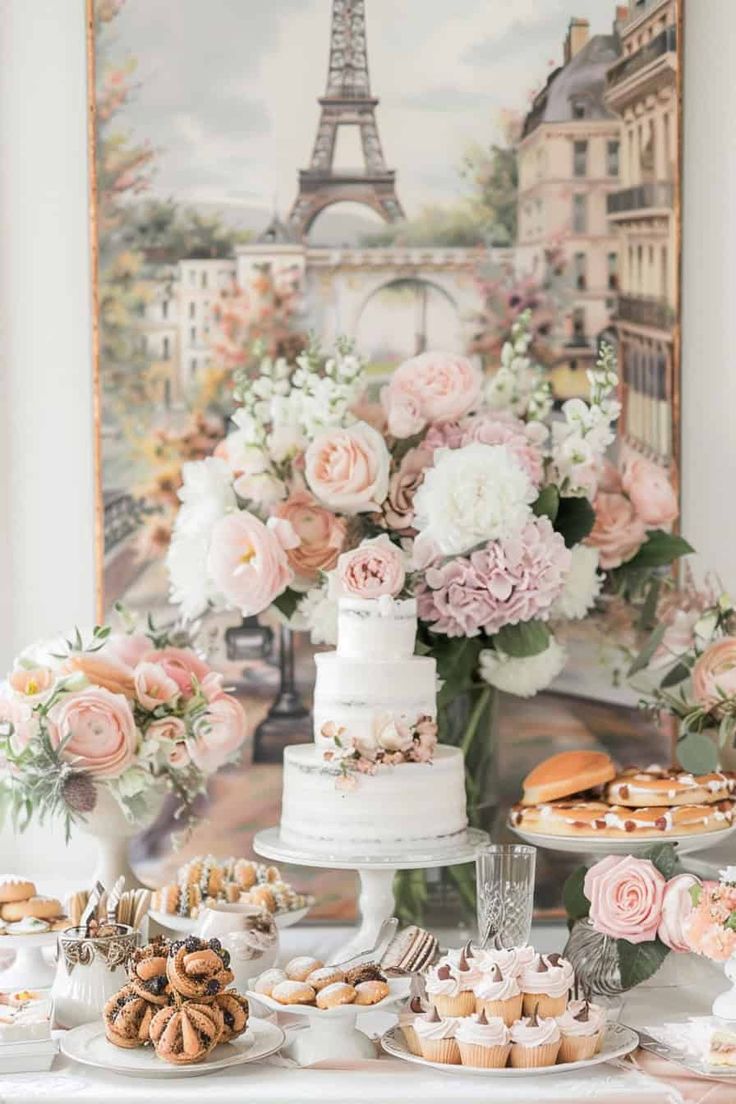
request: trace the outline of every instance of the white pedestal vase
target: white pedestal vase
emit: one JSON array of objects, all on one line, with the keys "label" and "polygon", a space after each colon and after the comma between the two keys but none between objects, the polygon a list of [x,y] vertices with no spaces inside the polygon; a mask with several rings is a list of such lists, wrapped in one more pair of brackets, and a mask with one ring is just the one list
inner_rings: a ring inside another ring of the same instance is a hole
[{"label": "white pedestal vase", "polygon": [[166,793],[165,787],[152,787],[149,792],[145,813],[134,823],[129,821],[118,803],[106,787],[100,785],[97,789],[97,800],[95,809],[76,825],[75,829],[94,838],[97,844],[97,859],[95,869],[88,881],[92,884],[99,880],[108,890],[120,876],[124,876],[127,888],[140,887],[140,883],[129,864],[129,846],[131,839],[149,827],[160,813]]},{"label": "white pedestal vase", "polygon": [[714,1015],[726,1020],[736,1021],[736,956],[732,956],[724,963],[724,970],[726,977],[731,984],[731,988],[718,995],[713,1002],[712,1010]]}]

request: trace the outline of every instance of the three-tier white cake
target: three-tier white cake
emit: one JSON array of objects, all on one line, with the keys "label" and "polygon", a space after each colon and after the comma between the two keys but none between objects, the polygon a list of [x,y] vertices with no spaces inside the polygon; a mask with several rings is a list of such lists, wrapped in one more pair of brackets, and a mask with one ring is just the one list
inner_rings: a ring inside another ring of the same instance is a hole
[{"label": "three-tier white cake", "polygon": [[399,600],[386,596],[376,599],[340,598],[337,651],[316,655],[317,673],[314,701],[314,743],[286,748],[284,760],[281,838],[285,844],[320,851],[336,857],[360,854],[369,856],[424,845],[435,847],[463,840],[467,826],[463,757],[460,749],[436,744],[436,669],[433,657],[413,655],[417,624],[415,599]]}]

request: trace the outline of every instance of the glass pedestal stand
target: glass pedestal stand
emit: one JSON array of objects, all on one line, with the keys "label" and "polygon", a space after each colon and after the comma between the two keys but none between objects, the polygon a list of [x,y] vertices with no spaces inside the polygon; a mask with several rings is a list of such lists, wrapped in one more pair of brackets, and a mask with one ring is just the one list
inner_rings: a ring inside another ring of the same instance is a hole
[{"label": "glass pedestal stand", "polygon": [[422,846],[406,846],[393,853],[387,851],[380,856],[351,855],[332,856],[327,853],[283,844],[278,826],[258,832],[252,845],[256,853],[268,859],[297,866],[356,870],[360,879],[359,907],[360,911],[360,925],[354,937],[336,952],[334,958],[338,963],[373,948],[382,923],[393,915],[395,905],[393,887],[394,876],[398,870],[410,870],[457,865],[474,861],[478,850],[488,842],[488,834],[478,829],[469,829],[462,841],[444,844],[428,842]]}]

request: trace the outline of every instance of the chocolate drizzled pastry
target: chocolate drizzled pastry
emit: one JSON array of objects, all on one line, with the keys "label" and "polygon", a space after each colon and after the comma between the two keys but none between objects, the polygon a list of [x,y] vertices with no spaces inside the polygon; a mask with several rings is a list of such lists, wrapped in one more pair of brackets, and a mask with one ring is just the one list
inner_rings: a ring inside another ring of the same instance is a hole
[{"label": "chocolate drizzled pastry", "polygon": [[129,962],[128,973],[130,984],[139,995],[151,1003],[160,1006],[166,1005],[170,997],[170,988],[167,976],[167,959],[170,949],[169,941],[162,937],[157,937],[146,946],[135,950]]},{"label": "chocolate drizzled pastry", "polygon": [[139,995],[131,985],[127,985],[107,1000],[103,1012],[103,1016],[106,1038],[114,1045],[121,1048],[130,1049],[145,1045],[149,1042],[149,1028],[157,1008],[143,997]]},{"label": "chocolate drizzled pastry", "polygon": [[371,981],[386,981],[385,976],[381,969],[376,963],[368,962],[354,967],[348,970],[345,974],[345,981],[352,986],[356,986],[362,982]]},{"label": "chocolate drizzled pastry", "polygon": [[191,1064],[203,1060],[219,1042],[224,1028],[224,1019],[221,1011],[214,1005],[189,1002],[178,1007],[172,1006],[159,1010],[151,1022],[150,1037],[158,1057],[172,1064]]}]

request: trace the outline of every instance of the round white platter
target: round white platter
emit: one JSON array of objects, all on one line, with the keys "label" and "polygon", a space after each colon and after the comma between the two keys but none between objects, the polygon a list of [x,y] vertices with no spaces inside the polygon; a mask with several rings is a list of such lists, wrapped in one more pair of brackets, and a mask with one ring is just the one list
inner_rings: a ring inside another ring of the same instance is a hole
[{"label": "round white platter", "polygon": [[254,840],[254,849],[260,856],[300,866],[334,869],[380,869],[401,870],[457,864],[475,861],[478,849],[488,843],[488,833],[469,827],[461,839],[444,843],[440,841],[427,841],[422,844],[398,844],[395,852],[383,847],[380,854],[362,854],[357,851],[352,854],[333,854],[327,849],[301,848],[282,842],[279,826],[259,831]]},{"label": "round white platter", "polygon": [[[162,927],[174,932],[184,934],[196,933],[198,923],[198,919],[181,916],[150,909],[148,916]],[[292,926],[304,919],[316,901],[311,898],[309,903],[303,908],[286,912],[272,914],[277,928],[284,929]]]},{"label": "round white platter", "polygon": [[133,1077],[164,1078],[200,1076],[233,1066],[258,1061],[276,1053],[284,1045],[285,1035],[282,1029],[269,1021],[251,1018],[244,1035],[228,1043],[218,1045],[204,1061],[184,1066],[172,1065],[157,1057],[152,1047],[125,1049],[116,1047],[106,1040],[103,1023],[97,1021],[82,1025],[60,1035],[60,1048],[63,1054],[78,1063]]},{"label": "round white platter", "polygon": [[54,974],[54,966],[42,953],[44,948],[56,946],[58,931],[48,931],[35,934],[19,935],[0,935],[0,951],[15,951],[15,958],[12,964],[0,973],[0,989],[35,988],[44,988],[52,985]]},{"label": "round white platter", "polygon": [[620,838],[581,835],[561,836],[531,832],[522,828],[515,827],[509,823],[508,827],[524,841],[541,848],[562,852],[595,855],[638,854],[659,843],[673,844],[681,854],[689,854],[715,846],[731,836],[736,829],[736,825],[717,831],[678,836],[672,833],[662,834],[656,837],[642,838],[631,835]]},{"label": "round white platter", "polygon": [[406,1061],[452,1074],[507,1078],[553,1074],[561,1074],[595,1066],[626,1055],[635,1049],[639,1044],[639,1037],[634,1030],[620,1023],[608,1023],[606,1029],[600,1052],[585,1060],[536,1068],[512,1068],[492,1069],[433,1062],[410,1052],[397,1025],[382,1035],[381,1045],[388,1054]]}]

